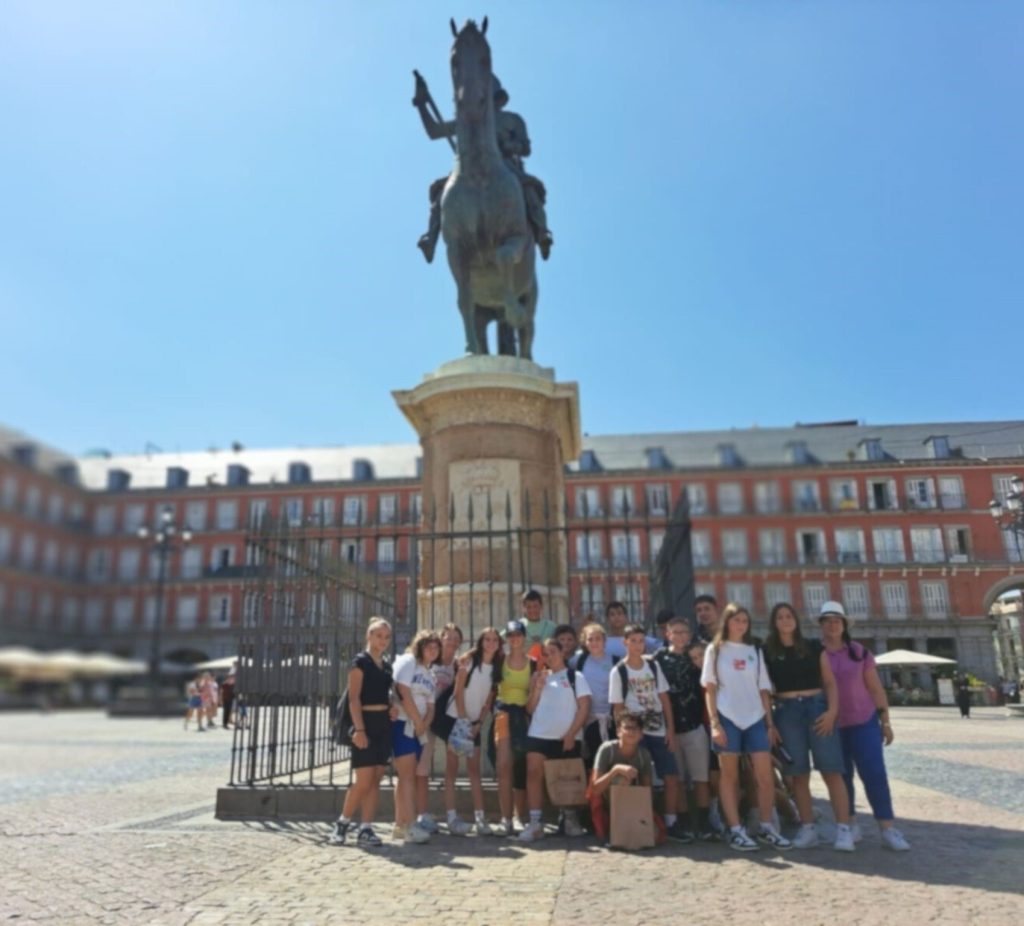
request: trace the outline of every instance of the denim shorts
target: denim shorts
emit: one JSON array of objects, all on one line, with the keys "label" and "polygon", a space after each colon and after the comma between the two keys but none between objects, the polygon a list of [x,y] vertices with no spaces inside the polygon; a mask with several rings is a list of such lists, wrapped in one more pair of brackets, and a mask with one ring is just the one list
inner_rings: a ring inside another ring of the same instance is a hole
[{"label": "denim shorts", "polygon": [[797,775],[809,774],[811,767],[810,759],[813,755],[813,769],[823,773],[841,773],[845,770],[841,741],[836,728],[830,736],[819,736],[814,731],[814,721],[827,711],[827,700],[823,692],[818,694],[776,700],[773,715],[784,747],[793,761],[784,765],[784,774]]},{"label": "denim shorts", "polygon": [[719,713],[719,722],[727,737],[727,743],[725,747],[721,747],[713,742],[714,751],[721,754],[749,754],[759,752],[768,752],[770,747],[765,720],[763,717],[747,728],[741,729],[723,714]]},{"label": "denim shorts", "polygon": [[405,755],[414,754],[418,763],[423,751],[423,746],[417,737],[410,737],[405,734],[406,720],[394,720],[392,724],[392,754],[396,759]]},{"label": "denim shorts", "polygon": [[642,746],[649,752],[656,771],[659,778],[663,779],[667,776],[678,776],[679,771],[675,757],[673,753],[666,744],[665,737],[656,735],[644,734],[642,742]]}]

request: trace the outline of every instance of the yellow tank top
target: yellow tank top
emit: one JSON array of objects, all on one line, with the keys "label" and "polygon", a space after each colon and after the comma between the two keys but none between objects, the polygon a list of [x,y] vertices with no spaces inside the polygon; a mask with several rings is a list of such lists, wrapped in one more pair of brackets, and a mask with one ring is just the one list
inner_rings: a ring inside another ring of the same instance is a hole
[{"label": "yellow tank top", "polygon": [[529,661],[521,670],[512,669],[506,662],[503,668],[502,680],[498,688],[498,700],[510,705],[526,706],[528,700],[529,685],[531,674]]}]

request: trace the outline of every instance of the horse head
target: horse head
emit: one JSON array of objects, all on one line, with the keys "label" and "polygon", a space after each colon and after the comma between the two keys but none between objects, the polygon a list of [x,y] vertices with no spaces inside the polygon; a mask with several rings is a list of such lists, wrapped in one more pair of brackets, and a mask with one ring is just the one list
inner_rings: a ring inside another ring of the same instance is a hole
[{"label": "horse head", "polygon": [[454,20],[450,20],[454,39],[451,54],[451,68],[457,113],[465,119],[482,119],[487,113],[493,97],[490,47],[485,37],[487,26],[486,16],[480,29],[473,20],[468,20],[461,30],[457,29]]}]

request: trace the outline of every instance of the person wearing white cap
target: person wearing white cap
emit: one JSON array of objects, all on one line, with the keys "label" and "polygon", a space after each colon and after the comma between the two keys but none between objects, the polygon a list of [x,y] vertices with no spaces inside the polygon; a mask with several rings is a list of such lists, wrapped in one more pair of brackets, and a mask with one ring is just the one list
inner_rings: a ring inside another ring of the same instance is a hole
[{"label": "person wearing white cap", "polygon": [[844,778],[849,796],[851,820],[854,812],[854,790],[853,773],[856,768],[881,831],[882,846],[897,851],[907,851],[911,847],[894,824],[894,814],[883,752],[883,742],[887,747],[893,740],[887,698],[878,675],[873,655],[864,647],[852,641],[849,632],[849,619],[841,602],[826,601],[818,614],[822,640],[837,685],[839,707],[838,724],[845,760]]}]

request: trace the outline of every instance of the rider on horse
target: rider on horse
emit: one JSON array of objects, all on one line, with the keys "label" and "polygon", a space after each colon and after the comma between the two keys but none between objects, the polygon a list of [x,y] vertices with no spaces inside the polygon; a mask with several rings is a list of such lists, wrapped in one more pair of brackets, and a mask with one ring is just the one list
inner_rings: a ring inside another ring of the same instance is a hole
[{"label": "rider on horse", "polygon": [[[548,228],[545,209],[546,191],[542,181],[526,172],[523,161],[532,152],[525,122],[520,115],[503,110],[510,99],[497,77],[493,76],[493,97],[495,108],[497,142],[504,161],[521,181],[528,217],[543,259],[547,260],[553,243],[553,235]],[[432,262],[441,226],[441,196],[448,179],[447,175],[433,182],[429,190],[430,210],[428,230],[417,243],[428,262]],[[425,81],[417,74],[413,104],[418,110],[428,137],[432,139],[456,137],[455,121],[441,122],[432,115],[427,107],[430,96]]]}]

